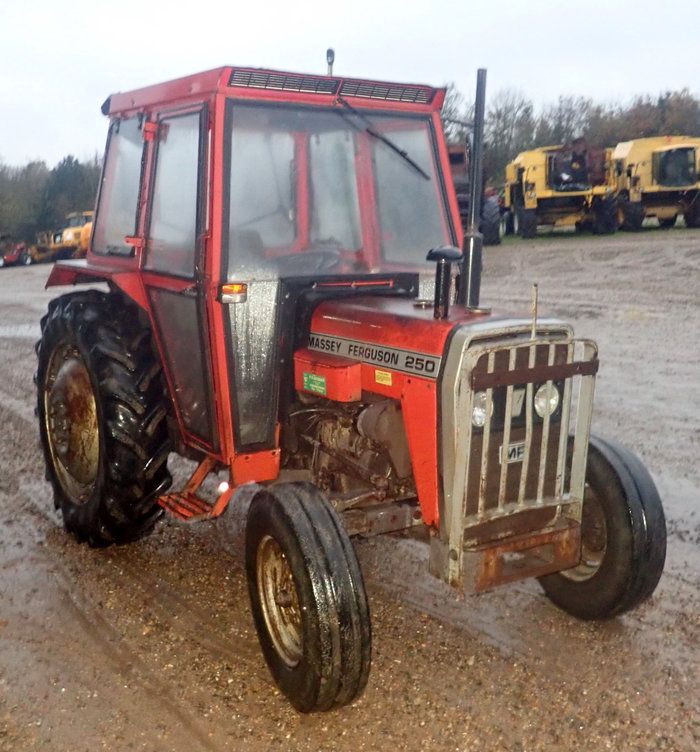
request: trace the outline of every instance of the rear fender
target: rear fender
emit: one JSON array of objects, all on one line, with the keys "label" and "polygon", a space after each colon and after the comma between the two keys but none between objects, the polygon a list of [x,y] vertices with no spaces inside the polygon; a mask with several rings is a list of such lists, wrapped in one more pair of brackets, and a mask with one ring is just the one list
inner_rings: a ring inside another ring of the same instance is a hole
[{"label": "rear fender", "polygon": [[135,301],[144,311],[149,309],[146,292],[140,275],[135,272],[125,272],[121,269],[117,270],[106,268],[97,268],[87,265],[84,260],[58,262],[53,266],[45,287],[62,286],[82,284],[93,284],[99,282],[111,283],[117,287],[129,298]]}]

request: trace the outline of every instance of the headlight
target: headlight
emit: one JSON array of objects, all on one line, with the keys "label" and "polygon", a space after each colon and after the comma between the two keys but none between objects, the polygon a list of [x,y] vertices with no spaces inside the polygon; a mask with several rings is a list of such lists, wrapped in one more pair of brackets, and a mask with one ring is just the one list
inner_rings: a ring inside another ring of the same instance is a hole
[{"label": "headlight", "polygon": [[481,391],[474,394],[472,412],[472,424],[476,427],[483,427],[485,424],[492,411],[492,405],[485,391]]},{"label": "headlight", "polygon": [[541,418],[555,413],[558,408],[560,400],[559,391],[553,383],[544,383],[537,391],[534,398],[534,405],[537,415]]}]

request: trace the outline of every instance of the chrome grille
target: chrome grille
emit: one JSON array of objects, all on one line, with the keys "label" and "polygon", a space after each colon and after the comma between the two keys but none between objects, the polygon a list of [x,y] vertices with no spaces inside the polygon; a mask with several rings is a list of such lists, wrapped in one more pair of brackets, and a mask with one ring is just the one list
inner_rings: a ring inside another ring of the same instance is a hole
[{"label": "chrome grille", "polygon": [[[446,395],[443,399],[443,428],[444,520],[449,540],[449,550],[458,554],[450,565],[455,582],[458,576],[462,551],[506,537],[542,529],[553,523],[563,508],[578,510],[582,499],[595,374],[598,366],[596,344],[586,340],[577,340],[558,334],[535,339],[513,338],[500,344],[466,342],[459,357],[454,357],[456,382],[452,391],[445,383]],[[555,384],[560,392],[560,405],[551,416],[538,417],[533,405],[536,389],[543,384]],[[483,427],[473,427],[471,419],[475,396],[479,392],[487,393],[488,417]],[[453,419],[446,413],[454,409]]]}]

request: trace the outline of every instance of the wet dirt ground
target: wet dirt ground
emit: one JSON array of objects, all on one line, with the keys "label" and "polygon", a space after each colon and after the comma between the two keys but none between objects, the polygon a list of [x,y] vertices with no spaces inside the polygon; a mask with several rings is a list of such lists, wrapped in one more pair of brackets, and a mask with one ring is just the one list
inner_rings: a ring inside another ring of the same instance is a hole
[{"label": "wet dirt ground", "polygon": [[543,235],[532,241],[513,241],[485,251],[482,305],[528,310],[532,283],[539,283],[540,309],[572,320],[578,334],[598,339],[602,364],[597,385],[594,432],[626,443],[642,456],[657,482],[665,505],[669,535],[666,569],[653,599],[632,613],[606,623],[579,622],[554,608],[532,580],[465,600],[427,575],[427,552],[414,540],[386,537],[357,543],[373,616],[373,667],[366,693],[353,706],[327,714],[299,716],[275,690],[262,657],[250,616],[241,554],[245,493],[221,520],[190,526],[165,519],[149,538],[129,546],[92,550],[65,534],[43,475],[34,408],[34,349],[39,319],[55,291],[43,291],[48,267],[0,269],[0,750],[143,750],[185,752],[204,750],[506,750],[510,752],[628,750],[692,752],[700,748],[700,386],[700,230],[677,229],[603,238]]}]

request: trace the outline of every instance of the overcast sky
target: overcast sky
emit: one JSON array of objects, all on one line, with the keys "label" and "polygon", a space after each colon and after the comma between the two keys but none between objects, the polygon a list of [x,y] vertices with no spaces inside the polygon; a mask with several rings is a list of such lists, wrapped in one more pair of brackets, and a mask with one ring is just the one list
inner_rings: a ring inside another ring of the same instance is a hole
[{"label": "overcast sky", "polygon": [[459,0],[403,0],[253,0],[196,0],[186,3],[175,0],[0,0],[0,161],[16,166],[38,158],[52,166],[69,153],[84,161],[103,151],[107,123],[99,107],[109,94],[228,64],[322,74],[326,72],[325,51],[330,46],[336,50],[335,74],[395,81],[443,85],[452,80],[468,98],[473,98],[477,67],[488,68],[487,99],[503,89],[514,89],[533,101],[537,107],[555,102],[559,95],[581,95],[602,103],[628,103],[634,95],[686,88],[700,96],[700,3],[695,0],[594,0],[572,3],[565,0],[491,1]]}]

